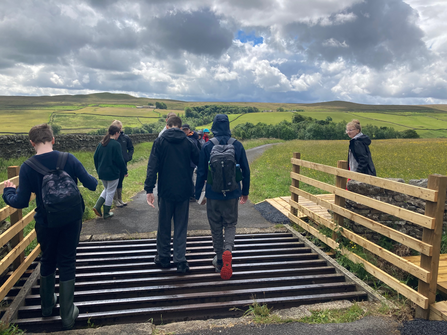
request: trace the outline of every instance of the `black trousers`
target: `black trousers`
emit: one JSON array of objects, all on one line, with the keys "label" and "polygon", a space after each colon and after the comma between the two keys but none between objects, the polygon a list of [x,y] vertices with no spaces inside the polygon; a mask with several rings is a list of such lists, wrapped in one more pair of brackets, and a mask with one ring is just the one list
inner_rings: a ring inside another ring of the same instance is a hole
[{"label": "black trousers", "polygon": [[[119,181],[118,184],[117,189],[122,189],[123,187],[123,181],[125,177],[125,175],[122,170],[120,173]],[[126,161],[126,165],[127,167],[127,163]]]},{"label": "black trousers", "polygon": [[72,222],[60,227],[50,228],[42,224],[36,223],[35,227],[37,235],[37,240],[41,247],[42,252],[41,263],[41,276],[47,276],[55,272],[57,267],[59,270],[59,281],[66,281],[75,279],[76,259],[76,249],[78,245],[82,226],[82,220]]},{"label": "black trousers", "polygon": [[158,205],[159,203],[159,218],[157,236],[157,252],[160,258],[170,259],[171,255],[171,249],[170,245],[171,237],[171,224],[172,218],[174,223],[173,254],[173,259],[174,263],[178,263],[186,261],[186,244],[189,209],[189,199],[179,202],[169,201],[163,198],[159,198]]}]

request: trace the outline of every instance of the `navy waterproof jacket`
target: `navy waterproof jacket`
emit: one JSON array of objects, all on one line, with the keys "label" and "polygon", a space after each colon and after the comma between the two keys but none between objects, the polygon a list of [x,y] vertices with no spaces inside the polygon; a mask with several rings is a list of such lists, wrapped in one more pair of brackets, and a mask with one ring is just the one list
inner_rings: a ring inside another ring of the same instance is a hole
[{"label": "navy waterproof jacket", "polygon": [[[206,184],[206,191],[205,195],[207,199],[226,200],[238,198],[242,195],[247,197],[249,194],[250,180],[250,172],[249,165],[244,147],[239,141],[235,141],[233,144],[235,151],[235,157],[237,164],[239,164],[242,171],[242,189],[239,182],[239,188],[231,192],[227,192],[225,197],[222,192],[217,193],[212,190],[211,185]],[[197,175],[195,195],[196,199],[199,199],[205,182],[207,178],[208,169],[208,165],[212,148],[214,147],[214,143],[209,141],[204,144],[200,153],[199,163],[197,167]],[[227,115],[223,114],[217,114],[214,119],[211,131],[220,144],[226,144],[231,137],[231,132],[229,126],[229,120]]]}]

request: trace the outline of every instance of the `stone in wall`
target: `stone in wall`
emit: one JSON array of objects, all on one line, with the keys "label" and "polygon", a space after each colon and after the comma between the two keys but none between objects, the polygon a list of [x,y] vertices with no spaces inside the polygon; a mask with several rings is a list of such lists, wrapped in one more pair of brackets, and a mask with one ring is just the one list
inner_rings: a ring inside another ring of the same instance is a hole
[{"label": "stone in wall", "polygon": [[[55,150],[71,152],[78,151],[94,151],[101,140],[103,136],[99,135],[75,134],[64,134],[55,136],[55,143],[54,148]],[[0,157],[3,159],[17,158],[23,156],[32,156],[35,152],[29,141],[28,135],[8,135],[4,136],[0,136]],[[128,136],[131,138],[134,145],[143,142],[152,142],[157,138],[158,134],[132,134]]]},{"label": "stone in wall", "polygon": [[[368,197],[422,214],[425,214],[425,209],[426,201],[408,195],[359,182],[354,180],[350,180],[347,185],[348,190]],[[422,239],[422,227],[407,221],[365,206],[346,199],[346,208],[352,211],[418,239]],[[376,243],[381,239],[383,235],[376,233],[365,227],[352,221],[345,219],[345,226],[356,233],[364,236],[370,240]],[[428,179],[420,179],[416,180],[410,180],[409,184],[420,187],[427,187]],[[447,203],[446,203],[444,215],[443,232],[445,234],[447,230]],[[404,183],[404,179],[388,178],[386,179]]]}]

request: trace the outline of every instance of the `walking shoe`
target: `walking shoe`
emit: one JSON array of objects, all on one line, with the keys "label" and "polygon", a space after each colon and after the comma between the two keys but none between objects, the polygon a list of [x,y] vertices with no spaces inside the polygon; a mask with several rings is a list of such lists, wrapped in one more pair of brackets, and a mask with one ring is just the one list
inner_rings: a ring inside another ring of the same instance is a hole
[{"label": "walking shoe", "polygon": [[233,272],[232,269],[232,256],[231,251],[227,250],[223,253],[222,258],[223,265],[220,273],[222,279],[227,280],[231,278]]},{"label": "walking shoe", "polygon": [[215,271],[220,273],[221,270],[223,265],[223,261],[217,259],[217,255],[213,258],[212,263],[213,267],[214,265]]},{"label": "walking shoe", "polygon": [[154,259],[154,263],[159,267],[164,268],[170,268],[170,259],[164,258],[160,259],[159,255],[157,254]]},{"label": "walking shoe", "polygon": [[177,268],[176,272],[179,273],[183,274],[189,271],[189,266],[187,262],[188,261],[183,261],[185,262],[181,262],[177,264]]}]

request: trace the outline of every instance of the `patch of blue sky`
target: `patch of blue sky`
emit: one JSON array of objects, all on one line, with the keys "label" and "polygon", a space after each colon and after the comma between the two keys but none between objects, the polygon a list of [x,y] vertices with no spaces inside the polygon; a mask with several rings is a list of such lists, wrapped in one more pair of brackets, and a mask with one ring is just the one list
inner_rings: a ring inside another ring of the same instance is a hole
[{"label": "patch of blue sky", "polygon": [[239,30],[236,35],[236,39],[242,42],[243,43],[247,43],[252,42],[255,46],[263,43],[263,37],[261,36],[256,36],[255,32],[253,31],[249,32],[251,33],[246,33],[245,31],[241,30]]}]

